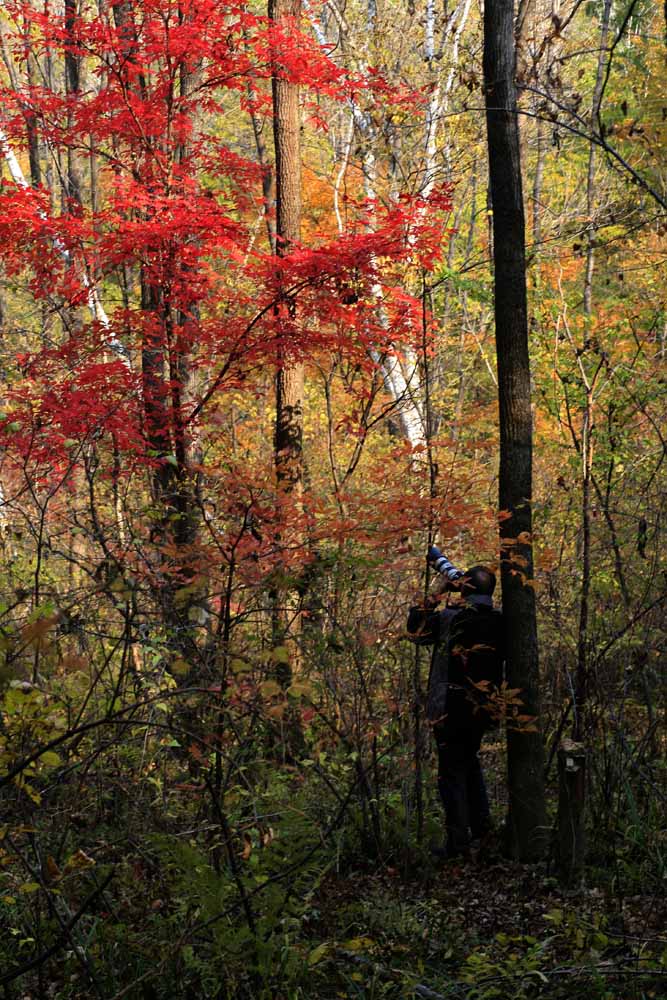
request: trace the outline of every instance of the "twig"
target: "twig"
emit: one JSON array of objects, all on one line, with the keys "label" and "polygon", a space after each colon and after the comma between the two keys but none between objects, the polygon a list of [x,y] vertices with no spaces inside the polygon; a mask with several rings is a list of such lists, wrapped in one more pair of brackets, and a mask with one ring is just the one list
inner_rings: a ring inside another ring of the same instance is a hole
[{"label": "twig", "polygon": [[243,907],[248,926],[253,936],[256,936],[256,920],[248,896],[247,890],[240,873],[236,856],[234,852],[232,833],[226,816],[220,805],[219,798],[208,776],[205,776],[205,784],[210,794],[212,803],[224,837],[230,865]]},{"label": "twig", "polygon": [[0,985],[5,986],[32,970],[40,966],[59,950],[62,945],[69,937],[69,933],[83,915],[90,904],[101,894],[112,879],[116,869],[112,869],[101,885],[97,887],[84,901],[67,923],[62,926],[61,932],[54,944],[40,954],[16,969],[0,978]]}]

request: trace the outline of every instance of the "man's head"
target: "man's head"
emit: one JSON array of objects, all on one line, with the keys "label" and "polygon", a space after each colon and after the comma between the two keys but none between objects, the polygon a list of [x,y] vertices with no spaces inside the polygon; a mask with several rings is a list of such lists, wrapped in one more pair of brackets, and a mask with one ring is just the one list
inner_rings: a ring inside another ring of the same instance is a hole
[{"label": "man's head", "polygon": [[495,574],[488,567],[477,565],[467,570],[460,581],[460,587],[462,594],[466,596],[477,595],[491,596],[495,590],[496,580]]}]

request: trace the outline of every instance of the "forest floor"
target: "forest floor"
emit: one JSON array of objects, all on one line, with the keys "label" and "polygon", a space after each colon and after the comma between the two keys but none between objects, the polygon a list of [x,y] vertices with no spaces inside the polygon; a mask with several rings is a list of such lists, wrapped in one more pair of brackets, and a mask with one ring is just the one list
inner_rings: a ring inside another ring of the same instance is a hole
[{"label": "forest floor", "polygon": [[[304,930],[317,943],[308,956],[314,978],[311,997],[406,997],[517,1000],[533,998],[573,998],[585,995],[587,1000],[665,1000],[667,996],[667,896],[663,865],[646,866],[626,848],[610,866],[604,846],[589,832],[589,865],[578,889],[561,889],[552,863],[522,865],[503,859],[499,835],[482,853],[473,851],[470,860],[439,862],[431,857],[425,835],[423,852],[382,865],[361,859],[357,867],[325,876],[314,898]],[[482,754],[494,815],[499,818],[505,811],[504,754],[501,745],[486,745]]]},{"label": "forest floor", "polygon": [[[319,774],[328,765],[328,786],[344,788],[354,774],[350,762],[321,754],[319,769],[266,766],[263,795],[237,799],[235,824],[244,837],[223,839],[207,799],[208,787],[185,775],[183,759],[166,746],[160,775],[127,782],[124,769],[143,748],[124,745],[81,784],[53,784],[48,810],[34,806],[34,825],[19,825],[3,840],[0,910],[0,984],[8,1000],[189,1000],[579,1000],[667,1000],[667,832],[662,816],[664,765],[655,765],[649,792],[640,789],[633,771],[614,798],[591,782],[585,876],[574,890],[561,888],[552,859],[532,866],[504,859],[500,829],[507,809],[504,742],[491,735],[481,754],[497,833],[468,859],[441,862],[429,847],[444,840],[444,819],[437,795],[433,755],[423,760],[421,837],[416,832],[413,757],[409,752],[388,759],[375,797],[380,838],[369,842],[368,813],[357,800],[339,814],[323,793]],[[65,938],[61,922],[63,909],[82,918]],[[549,782],[549,821],[554,822],[556,790]],[[41,965],[30,958],[41,951],[47,958]]]},{"label": "forest floor", "polygon": [[353,872],[342,878],[332,876],[323,883],[316,899],[316,937],[331,942],[316,949],[314,965],[329,958],[337,988],[326,996],[395,996],[509,998],[586,996],[609,1000],[663,1000],[667,995],[667,898],[662,884],[651,890],[625,897],[595,885],[562,892],[545,865],[527,866],[496,859],[487,861],[475,856],[463,863],[448,862],[407,879],[393,866],[376,873]]}]

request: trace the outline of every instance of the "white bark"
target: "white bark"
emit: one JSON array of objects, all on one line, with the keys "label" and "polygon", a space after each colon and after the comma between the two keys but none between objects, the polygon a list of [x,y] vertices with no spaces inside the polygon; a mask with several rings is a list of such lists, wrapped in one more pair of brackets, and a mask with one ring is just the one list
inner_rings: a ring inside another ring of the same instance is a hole
[{"label": "white bark", "polygon": [[354,116],[351,114],[348,131],[343,148],[343,154],[340,167],[335,179],[334,186],[334,211],[336,218],[339,233],[342,233],[344,228],[339,205],[339,197],[340,187],[343,182],[348,165],[354,134]]},{"label": "white bark", "polygon": [[[426,447],[425,424],[417,401],[418,393],[418,370],[416,364],[411,364],[411,372],[406,376],[396,355],[384,355],[376,350],[370,350],[370,356],[380,369],[386,390],[396,405],[397,418],[403,435],[413,449]],[[353,100],[348,100],[351,117],[351,127],[355,125],[365,140],[362,161],[364,180],[364,192],[369,201],[376,201],[377,166],[372,146],[373,128],[371,117]],[[371,290],[374,299],[380,324],[385,330],[389,331],[389,321],[383,305],[383,292],[380,284],[374,284]],[[318,41],[323,48],[327,46],[327,40],[321,26],[315,16],[308,0],[303,0],[303,7]],[[337,194],[347,163],[352,135],[352,127],[342,167],[338,177],[334,194],[338,227],[342,233],[342,220],[337,209]],[[332,11],[340,32],[347,30],[347,24],[344,17],[333,0],[328,0],[327,6]],[[368,13],[369,24],[374,19],[375,11],[373,0],[369,0]]]},{"label": "white bark", "polygon": [[[448,20],[448,25],[453,24],[451,39],[451,66],[443,87],[437,72],[433,83],[433,87],[425,114],[424,145],[424,167],[419,192],[424,203],[417,215],[418,224],[423,223],[426,212],[426,201],[431,194],[438,178],[438,137],[439,127],[448,106],[458,64],[460,40],[469,16],[473,0],[462,0]],[[435,56],[435,27],[436,11],[434,0],[427,0],[426,9],[425,40],[425,59],[431,67]],[[411,352],[406,352],[404,367],[405,371],[406,385],[413,400],[423,398],[424,394],[420,383],[418,363]],[[444,150],[445,163],[449,163],[449,153],[447,143]],[[414,244],[416,237],[410,236],[410,242]]]},{"label": "white bark", "polygon": [[[109,329],[110,325],[108,317],[99,298],[98,291],[89,276],[87,265],[84,259],[80,273],[80,277],[87,294],[87,304],[92,316],[106,331],[105,346],[120,357],[126,367],[130,369],[129,353],[123,344],[111,334]],[[17,186],[27,190],[30,186],[24,175],[19,162],[10,145],[5,132],[0,127],[0,149],[7,165],[12,179]],[[56,239],[53,244],[66,261],[70,262],[70,255],[60,241]],[[44,213],[40,211],[40,218],[46,218]]]},{"label": "white bark", "polygon": [[[448,107],[458,65],[461,36],[467,23],[473,0],[462,0],[447,22],[453,25],[451,32],[451,65],[443,86],[437,77],[426,112],[424,152],[425,156],[424,168],[420,193],[425,199],[431,193],[437,177],[437,138],[439,125]],[[432,0],[428,0],[426,32],[427,41],[426,50],[426,58],[430,65],[434,57],[434,19],[435,15]],[[445,161],[449,164],[449,147],[446,142],[444,149]]]}]

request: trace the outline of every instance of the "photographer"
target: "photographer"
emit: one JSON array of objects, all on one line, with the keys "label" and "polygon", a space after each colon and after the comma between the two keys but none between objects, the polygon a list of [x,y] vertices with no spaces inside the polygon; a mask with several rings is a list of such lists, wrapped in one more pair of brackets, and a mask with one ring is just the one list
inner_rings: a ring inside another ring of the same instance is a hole
[{"label": "photographer", "polygon": [[[419,645],[433,645],[433,651],[429,676],[426,715],[433,728],[438,756],[438,788],[445,811],[447,836],[446,847],[433,849],[435,854],[449,858],[468,854],[471,840],[481,839],[491,828],[488,798],[478,755],[483,733],[494,724],[488,709],[489,694],[501,685],[503,658],[502,615],[494,610],[492,597],[496,581],[494,573],[485,566],[474,566],[464,573],[454,567],[435,546],[430,546],[428,561],[438,573],[436,584],[422,605],[410,607],[407,628],[409,639]],[[460,596],[457,606],[437,610],[443,596],[449,592],[457,592]]]}]

